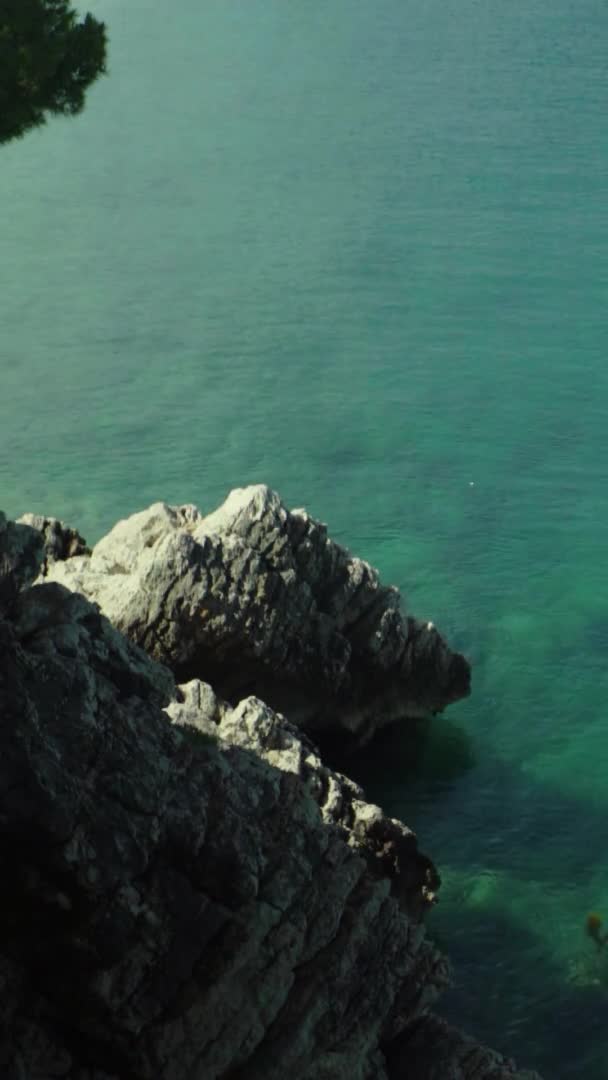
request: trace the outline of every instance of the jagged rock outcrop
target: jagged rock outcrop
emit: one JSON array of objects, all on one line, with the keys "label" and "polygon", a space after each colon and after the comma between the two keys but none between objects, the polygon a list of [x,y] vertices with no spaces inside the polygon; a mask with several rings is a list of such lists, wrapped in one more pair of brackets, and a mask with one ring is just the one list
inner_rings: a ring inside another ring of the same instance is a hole
[{"label": "jagged rock outcrop", "polygon": [[27,526],[7,520],[5,515],[0,510],[0,610],[9,607],[21,589],[33,581],[38,574],[42,565],[44,553],[42,533]]},{"label": "jagged rock outcrop", "polygon": [[446,1025],[429,1009],[448,979],[448,963],[424,934],[424,916],[438,888],[438,874],[409,829],[368,803],[358,785],[324,766],[309,737],[254,696],[231,705],[199,678],[177,687],[171,672],[122,634],[84,597],[51,580],[29,585],[41,565],[53,568],[37,530],[0,520],[0,860],[3,887],[0,893],[0,1077],[8,1080],[277,1080],[517,1080],[535,1079]]},{"label": "jagged rock outcrop", "polygon": [[253,692],[311,732],[340,727],[360,742],[366,742],[380,726],[397,719],[420,717],[440,710],[469,692],[470,667],[462,655],[452,652],[432,624],[402,614],[398,590],[380,584],[376,571],[363,560],[355,558],[328,537],[326,528],[302,510],[287,511],[277,494],[260,485],[234,491],[216,512],[204,516],[193,506],[171,507],[160,503],[119,523],[94,548],[91,556],[72,557],[65,561],[47,560],[46,580],[58,582],[96,602],[114,625],[175,673],[178,679],[203,678],[232,703]]},{"label": "jagged rock outcrop", "polygon": [[405,1080],[411,1078],[423,1077],[427,1080],[504,1080],[508,1077],[516,1077],[520,1080],[541,1080],[536,1072],[528,1070],[517,1071],[516,1063],[482,1046],[432,1013],[427,1012],[417,1023],[407,1026],[399,1036],[393,1040],[387,1050],[385,1062],[388,1080]]},{"label": "jagged rock outcrop", "polygon": [[67,525],[57,518],[27,513],[18,519],[17,524],[24,524],[29,526],[40,533],[43,541],[44,557],[43,570],[44,574],[52,563],[65,560],[80,555],[90,555],[91,552],[84,539],[78,531]]},{"label": "jagged rock outcrop", "polygon": [[379,808],[366,802],[363,790],[347,777],[324,766],[314,746],[297,728],[257,698],[245,699],[233,708],[218,699],[209,685],[195,680],[178,688],[177,697],[165,710],[173,722],[188,733],[198,732],[209,738],[220,739],[222,746],[238,746],[274,767],[298,777],[315,804],[312,817],[317,820],[317,806],[326,825],[338,826],[347,843],[362,853],[375,877],[390,879],[392,892],[405,901],[408,911],[419,919],[434,901],[439,879],[432,862],[418,852],[416,838],[412,831],[398,821],[387,818]]},{"label": "jagged rock outcrop", "polygon": [[[200,681],[176,688],[170,673],[117,633],[92,604],[53,582],[20,591],[0,625],[0,856],[2,871],[0,955],[0,1069],[5,1080],[221,1080],[347,1080],[429,1077],[436,1046],[423,1070],[412,1071],[406,1061],[395,1064],[394,1043],[429,1022],[428,1007],[446,981],[446,961],[424,937],[422,915],[437,884],[436,872],[409,830],[367,803],[355,784],[323,767],[311,744],[292,726],[255,698],[231,708]],[[479,1048],[475,1069],[449,1075],[502,1080],[518,1076],[512,1067]],[[478,1067],[485,1053],[493,1072]]]}]

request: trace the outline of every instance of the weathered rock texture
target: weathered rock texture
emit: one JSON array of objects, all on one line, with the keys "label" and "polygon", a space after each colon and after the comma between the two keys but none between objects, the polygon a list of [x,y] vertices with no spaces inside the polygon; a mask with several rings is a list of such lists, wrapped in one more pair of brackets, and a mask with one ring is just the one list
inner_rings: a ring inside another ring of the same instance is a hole
[{"label": "weathered rock texture", "polygon": [[0,610],[10,606],[20,589],[32,582],[39,572],[43,558],[43,537],[38,531],[24,525],[8,521],[0,510]]},{"label": "weathered rock texture", "polygon": [[423,916],[439,883],[436,871],[406,826],[385,817],[350,780],[326,768],[303,734],[255,697],[231,706],[197,678],[177,688],[169,671],[116,631],[94,605],[54,581],[27,587],[44,554],[36,537],[4,523],[0,539],[0,588],[11,578],[0,613],[0,909],[0,1077],[11,1080],[284,1080],[510,1080],[531,1076],[446,1026],[428,1010],[447,979],[447,962],[424,935]]},{"label": "weathered rock texture", "polygon": [[402,614],[398,590],[380,584],[376,570],[329,539],[325,527],[302,510],[287,511],[276,494],[262,485],[234,491],[218,511],[204,516],[193,506],[171,507],[160,503],[120,523],[94,547],[92,555],[51,562],[46,579],[57,581],[97,602],[113,624],[157,659],[171,668],[179,679],[202,677],[232,703],[253,692],[311,731],[340,726],[365,743],[382,724],[398,719],[420,717],[440,710],[469,692],[470,667],[462,656],[452,652],[432,624]]},{"label": "weathered rock texture", "polygon": [[40,533],[43,542],[44,556],[43,571],[45,572],[53,562],[60,561],[79,555],[90,555],[90,549],[79,532],[56,518],[50,518],[29,513],[22,516],[16,523],[28,525]]}]

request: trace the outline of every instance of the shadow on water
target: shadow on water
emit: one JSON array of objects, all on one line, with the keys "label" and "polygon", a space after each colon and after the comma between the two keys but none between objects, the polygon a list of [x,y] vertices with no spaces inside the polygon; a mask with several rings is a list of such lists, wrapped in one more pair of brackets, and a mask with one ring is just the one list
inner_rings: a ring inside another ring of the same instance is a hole
[{"label": "shadow on water", "polygon": [[546,782],[486,751],[480,761],[468,732],[443,716],[428,723],[392,727],[381,733],[373,745],[341,762],[344,768],[384,810],[417,830],[421,848],[432,856],[445,879],[438,906],[428,919],[428,933],[452,960],[455,986],[439,1002],[438,1011],[447,1019],[529,1067],[536,1067],[544,1077],[606,1080],[606,1021],[608,1017],[608,947],[600,952],[582,931],[586,913],[602,899],[590,896],[606,861],[605,807]]},{"label": "shadow on water", "polygon": [[[428,935],[449,956],[453,966],[453,987],[442,996],[436,1010],[448,1020],[508,1056],[515,1056],[521,1066],[538,1069],[545,1078],[583,1077],[587,1080],[605,1080],[605,1028],[608,1011],[608,953],[598,956],[591,942],[582,942],[577,967],[568,980],[531,929],[514,924],[510,919],[488,907],[481,911],[460,911],[456,927],[452,912],[442,916],[439,907],[429,920]],[[486,962],[480,966],[477,956],[485,955]]]},{"label": "shadow on water", "polygon": [[[361,785],[368,799],[418,831],[422,844],[438,862],[449,846],[449,865],[466,870],[480,864],[491,870],[531,874],[537,882],[562,886],[566,880],[584,882],[590,871],[606,863],[606,809],[527,773],[523,768],[485,752],[482,760],[476,751],[474,740],[464,728],[443,716],[406,725],[394,725],[379,733],[371,745],[345,756],[329,743],[321,746],[325,761]],[[585,914],[584,903],[581,908],[581,920]]]},{"label": "shadow on water", "polygon": [[384,798],[396,786],[401,787],[404,780],[417,783],[438,784],[456,780],[475,766],[476,762],[472,740],[466,729],[443,717],[410,722],[407,726],[392,725],[380,731],[371,745],[355,752],[348,758],[347,771],[350,777],[369,791],[382,792]]}]

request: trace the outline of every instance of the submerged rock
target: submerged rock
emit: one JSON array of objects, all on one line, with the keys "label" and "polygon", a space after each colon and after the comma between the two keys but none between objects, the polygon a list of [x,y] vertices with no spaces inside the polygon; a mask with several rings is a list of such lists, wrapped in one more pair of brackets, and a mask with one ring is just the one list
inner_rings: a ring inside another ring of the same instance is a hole
[{"label": "submerged rock", "polygon": [[217,512],[204,516],[193,506],[171,507],[160,503],[119,523],[94,548],[92,554],[54,563],[47,568],[47,580],[57,581],[97,602],[113,624],[183,679],[199,676],[231,702],[254,693],[312,732],[341,727],[362,744],[387,722],[430,715],[469,693],[470,669],[466,659],[450,649],[433,625],[403,614],[398,589],[381,585],[376,570],[328,538],[326,527],[301,510],[288,511],[274,491],[260,485],[233,491]]}]

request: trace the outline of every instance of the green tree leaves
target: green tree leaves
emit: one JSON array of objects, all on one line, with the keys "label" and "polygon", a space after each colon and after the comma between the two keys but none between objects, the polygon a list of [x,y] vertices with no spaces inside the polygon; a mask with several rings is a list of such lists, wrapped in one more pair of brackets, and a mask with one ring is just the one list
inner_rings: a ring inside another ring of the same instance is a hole
[{"label": "green tree leaves", "polygon": [[105,25],[88,14],[81,20],[66,0],[0,0],[0,143],[20,137],[29,130],[44,123],[48,114],[75,115],[83,109],[87,89],[98,76],[105,71],[106,45]]}]

